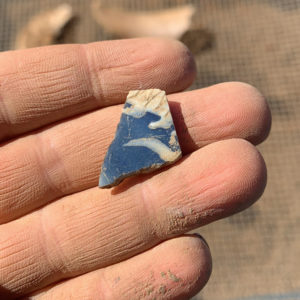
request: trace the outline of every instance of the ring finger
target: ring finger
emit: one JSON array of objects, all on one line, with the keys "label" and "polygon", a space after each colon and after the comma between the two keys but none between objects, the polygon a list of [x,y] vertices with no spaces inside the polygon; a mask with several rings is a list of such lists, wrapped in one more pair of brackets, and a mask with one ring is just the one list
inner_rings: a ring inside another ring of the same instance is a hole
[{"label": "ring finger", "polygon": [[113,191],[94,188],[62,198],[24,217],[0,226],[0,286],[18,295],[23,295],[63,279],[72,277],[125,260],[152,247],[160,242],[213,221],[230,215],[248,207],[261,195],[266,183],[266,170],[263,160],[253,145],[243,140],[234,139],[213,143],[187,156],[172,167],[161,172],[127,180]]}]

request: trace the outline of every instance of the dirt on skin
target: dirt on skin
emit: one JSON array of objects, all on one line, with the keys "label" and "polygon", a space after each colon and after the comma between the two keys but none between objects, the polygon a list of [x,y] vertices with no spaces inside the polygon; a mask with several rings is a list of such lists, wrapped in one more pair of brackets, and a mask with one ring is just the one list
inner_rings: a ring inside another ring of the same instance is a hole
[{"label": "dirt on skin", "polygon": [[176,276],[175,274],[171,273],[170,269],[168,272],[168,274],[169,278],[174,282],[179,282],[181,279]]}]

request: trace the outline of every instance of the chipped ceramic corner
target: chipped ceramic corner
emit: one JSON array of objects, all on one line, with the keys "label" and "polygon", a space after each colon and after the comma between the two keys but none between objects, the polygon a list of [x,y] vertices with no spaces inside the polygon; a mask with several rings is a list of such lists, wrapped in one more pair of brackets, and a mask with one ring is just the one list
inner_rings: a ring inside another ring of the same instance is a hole
[{"label": "chipped ceramic corner", "polygon": [[127,177],[142,173],[148,173],[162,167],[173,163],[180,159],[182,154],[165,92],[158,89],[130,91],[128,95],[125,103],[115,137],[108,150],[103,163],[99,183],[100,188],[108,188],[118,184]]}]

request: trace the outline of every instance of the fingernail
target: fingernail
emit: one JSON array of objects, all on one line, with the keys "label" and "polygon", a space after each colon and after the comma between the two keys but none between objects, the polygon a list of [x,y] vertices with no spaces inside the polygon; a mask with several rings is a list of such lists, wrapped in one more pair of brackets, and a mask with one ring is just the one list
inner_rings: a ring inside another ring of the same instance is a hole
[{"label": "fingernail", "polygon": [[198,233],[193,233],[194,236],[200,238],[205,244],[208,248],[209,250],[210,248],[207,242],[204,238],[203,236]]}]

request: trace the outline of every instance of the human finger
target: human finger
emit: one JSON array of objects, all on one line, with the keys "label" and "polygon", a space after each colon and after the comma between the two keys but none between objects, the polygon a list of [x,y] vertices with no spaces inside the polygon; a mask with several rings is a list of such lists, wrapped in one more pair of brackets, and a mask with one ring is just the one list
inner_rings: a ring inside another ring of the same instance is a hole
[{"label": "human finger", "polygon": [[26,299],[35,300],[65,299],[80,300],[84,299],[89,300],[105,299],[107,300],[122,299],[189,299],[202,289],[208,280],[210,275],[212,266],[210,253],[208,247],[202,239],[196,236],[191,235],[172,239],[164,242],[145,252],[120,263],[74,278],[52,286],[32,296],[27,297]]},{"label": "human finger", "polygon": [[125,260],[152,247],[160,242],[208,223],[241,211],[253,203],[263,192],[266,182],[266,168],[262,158],[254,146],[244,140],[234,139],[213,143],[200,149],[185,158],[172,167],[156,173],[129,179],[112,190],[91,189],[65,197],[48,205],[43,208],[17,220],[0,226],[0,286],[20,295],[42,288],[54,282],[75,276]]},{"label": "human finger", "polygon": [[[123,106],[114,106],[82,116],[60,124],[41,132],[13,142],[0,149],[0,223],[8,222],[60,197],[89,188],[97,185],[100,167],[108,147],[113,137]],[[270,127],[270,114],[267,103],[256,89],[248,85],[240,83],[224,83],[207,88],[190,92],[175,94],[168,96],[176,128],[183,153],[187,154],[215,141],[231,138],[243,138],[255,143],[261,142],[268,134]]]},{"label": "human finger", "polygon": [[85,45],[61,45],[6,52],[0,53],[0,140],[11,138],[40,127],[87,111],[123,102],[129,90],[135,89],[160,88],[170,93],[180,91],[188,87],[195,78],[195,66],[193,58],[187,48],[179,42],[167,39],[151,38],[99,42]]}]

